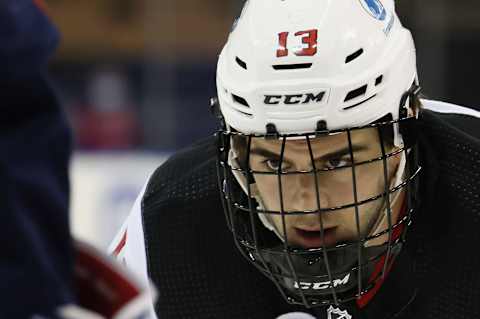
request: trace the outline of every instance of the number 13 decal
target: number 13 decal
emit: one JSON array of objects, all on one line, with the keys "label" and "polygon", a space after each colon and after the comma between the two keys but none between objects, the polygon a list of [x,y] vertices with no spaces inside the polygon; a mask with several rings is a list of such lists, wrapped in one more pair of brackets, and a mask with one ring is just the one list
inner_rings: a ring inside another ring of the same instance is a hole
[{"label": "number 13 decal", "polygon": [[[304,48],[293,53],[297,56],[314,56],[317,52],[317,46],[318,30],[312,29],[313,30],[308,30],[296,32],[294,36],[298,37],[302,37],[302,43],[308,46]],[[279,40],[279,48],[277,51],[277,57],[283,57],[288,56],[289,52],[287,48],[287,44],[288,40],[289,32],[282,32],[278,34]]]}]

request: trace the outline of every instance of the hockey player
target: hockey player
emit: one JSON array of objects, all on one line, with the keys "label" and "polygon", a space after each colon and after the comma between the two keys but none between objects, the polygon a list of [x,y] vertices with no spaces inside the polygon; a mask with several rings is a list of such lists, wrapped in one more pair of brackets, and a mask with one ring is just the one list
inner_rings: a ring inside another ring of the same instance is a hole
[{"label": "hockey player", "polygon": [[410,32],[399,22],[392,0],[289,1],[249,0],[246,4],[219,58],[217,73],[217,97],[211,105],[223,126],[214,138],[206,139],[175,155],[153,173],[112,246],[117,256],[146,280],[151,277],[160,293],[154,309],[159,318],[295,318],[299,311],[317,318],[339,319],[362,318],[475,318],[480,316],[480,276],[478,272],[480,261],[475,244],[479,239],[479,169],[480,151],[479,112],[465,107],[420,98],[414,45]]}]

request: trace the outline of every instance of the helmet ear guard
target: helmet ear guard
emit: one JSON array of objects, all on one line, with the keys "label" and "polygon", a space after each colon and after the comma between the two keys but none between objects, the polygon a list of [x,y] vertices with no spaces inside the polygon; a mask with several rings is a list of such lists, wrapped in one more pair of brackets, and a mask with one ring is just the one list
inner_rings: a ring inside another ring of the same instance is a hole
[{"label": "helmet ear guard", "polygon": [[225,130],[226,128],[226,123],[222,114],[218,97],[215,96],[215,97],[210,98],[209,104],[209,108],[210,112],[220,123],[220,125],[221,129]]},{"label": "helmet ear guard", "polygon": [[[401,134],[403,141],[406,148],[410,148],[416,143],[418,135],[418,128],[417,121],[419,104],[419,95],[421,91],[421,87],[417,84],[413,83],[409,90],[406,91],[402,96],[400,100],[399,109],[399,124],[398,122],[400,136]],[[406,106],[408,103],[408,109]]]}]

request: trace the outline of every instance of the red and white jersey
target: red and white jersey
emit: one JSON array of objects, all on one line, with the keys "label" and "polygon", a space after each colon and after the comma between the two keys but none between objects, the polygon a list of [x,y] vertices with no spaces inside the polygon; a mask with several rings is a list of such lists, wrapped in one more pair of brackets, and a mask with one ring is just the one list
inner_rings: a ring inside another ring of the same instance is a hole
[{"label": "red and white jersey", "polygon": [[142,224],[141,203],[147,184],[146,183],[135,201],[130,213],[109,247],[108,252],[133,273],[142,284],[149,288],[148,294],[149,294],[151,302],[150,310],[147,319],[157,319],[154,309],[154,301],[156,297],[155,289],[149,279],[147,271],[146,256],[144,237],[144,233]]}]

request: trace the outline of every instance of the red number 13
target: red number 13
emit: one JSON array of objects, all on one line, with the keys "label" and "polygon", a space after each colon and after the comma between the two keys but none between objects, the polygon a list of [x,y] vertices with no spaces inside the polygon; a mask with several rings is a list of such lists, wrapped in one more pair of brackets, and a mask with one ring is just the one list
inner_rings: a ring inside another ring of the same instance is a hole
[{"label": "red number 13", "polygon": [[[298,37],[298,36],[302,36],[302,43],[307,45],[307,47],[301,49],[301,50],[294,52],[295,55],[300,56],[314,56],[317,52],[317,48],[318,30],[312,29],[313,30],[300,31],[293,34]],[[287,48],[287,43],[289,32],[283,32],[278,34],[279,38],[279,48],[277,51],[277,57],[283,57],[288,56],[289,52]]]}]

